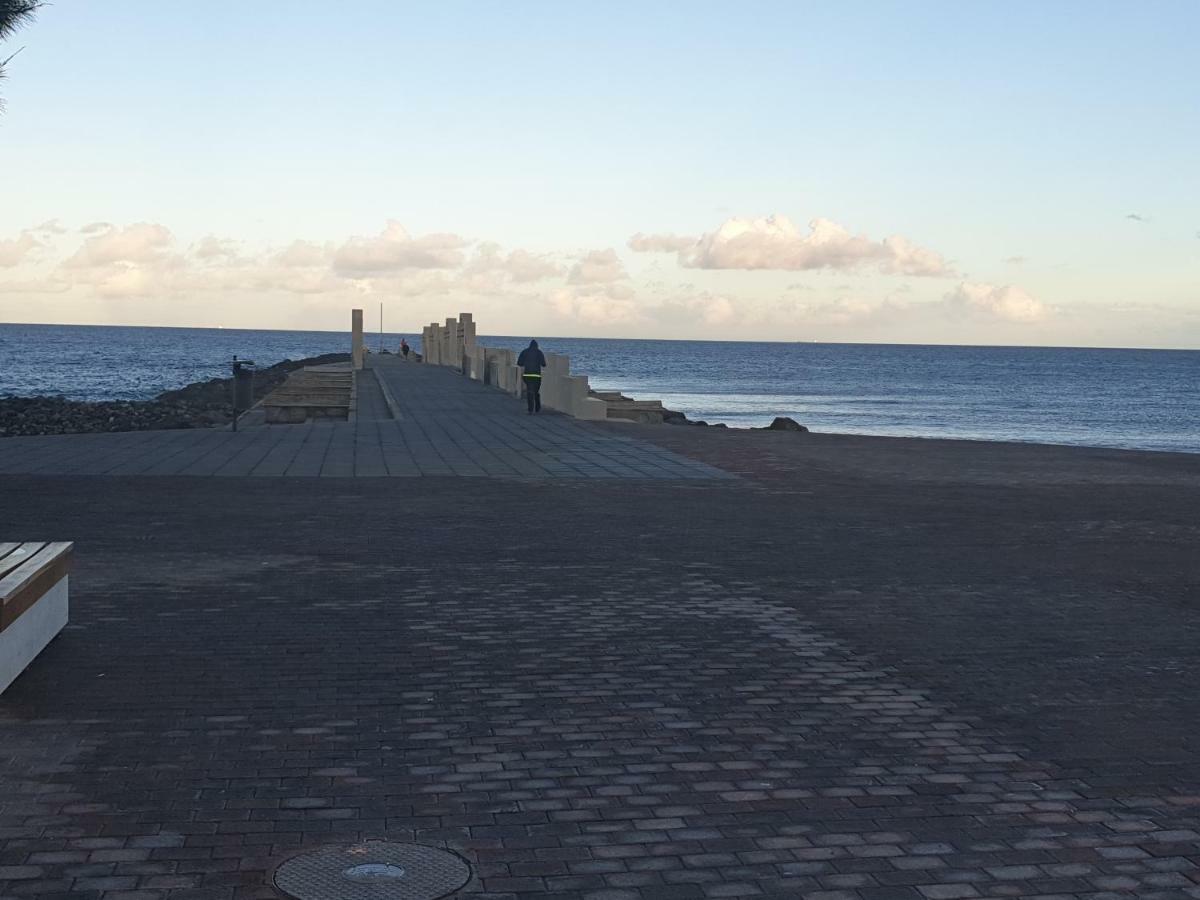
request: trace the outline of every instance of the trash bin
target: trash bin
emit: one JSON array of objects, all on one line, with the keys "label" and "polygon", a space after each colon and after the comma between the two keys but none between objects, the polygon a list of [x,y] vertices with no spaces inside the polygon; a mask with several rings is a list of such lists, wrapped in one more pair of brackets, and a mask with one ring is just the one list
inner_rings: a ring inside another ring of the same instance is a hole
[{"label": "trash bin", "polygon": [[252,408],[254,401],[253,388],[254,362],[246,360],[240,360],[235,356],[232,363],[233,381],[233,408],[236,428],[236,418],[238,414]]}]

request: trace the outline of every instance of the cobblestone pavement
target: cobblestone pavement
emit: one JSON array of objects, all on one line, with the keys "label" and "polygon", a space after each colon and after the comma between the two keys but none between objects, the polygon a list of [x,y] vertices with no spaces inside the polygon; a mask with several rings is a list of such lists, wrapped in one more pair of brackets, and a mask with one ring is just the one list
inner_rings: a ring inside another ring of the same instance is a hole
[{"label": "cobblestone pavement", "polygon": [[502,900],[760,897],[856,900],[1025,897],[1106,899],[1200,897],[1200,614],[1197,609],[1200,478],[1190,458],[1013,448],[939,443],[899,466],[908,445],[659,429],[654,438],[741,473],[740,480],[516,480],[0,478],[4,536],[75,539],[72,624],[0,700],[0,897],[217,900],[276,897],[270,872],[298,849],[370,838],[412,840],[462,853],[475,873],[463,896]]},{"label": "cobblestone pavement", "polygon": [[401,415],[393,420],[372,369],[359,378],[359,413],[355,421],[248,427],[237,432],[209,429],[0,438],[0,474],[115,475],[406,477],[441,476],[544,478],[728,478],[726,473],[658,446],[547,411],[536,417],[527,416],[522,403],[500,392],[440,368],[410,364],[379,367],[390,386]]}]

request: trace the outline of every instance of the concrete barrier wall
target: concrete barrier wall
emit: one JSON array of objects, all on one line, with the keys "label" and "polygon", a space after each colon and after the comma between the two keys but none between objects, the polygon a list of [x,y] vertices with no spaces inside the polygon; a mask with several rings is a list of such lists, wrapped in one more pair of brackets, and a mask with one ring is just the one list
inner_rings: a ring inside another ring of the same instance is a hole
[{"label": "concrete barrier wall", "polygon": [[[486,383],[515,397],[522,396],[523,387],[520,371],[516,364],[517,353],[509,349],[491,348],[477,344],[476,327],[472,314],[463,312],[456,318],[447,318],[444,324],[432,323],[422,330],[423,358],[424,363],[450,367],[469,378]],[[541,392],[543,406],[581,419],[606,420],[608,406],[605,400],[590,396],[587,375],[571,375],[569,356],[546,352],[547,365],[543,372]]]}]

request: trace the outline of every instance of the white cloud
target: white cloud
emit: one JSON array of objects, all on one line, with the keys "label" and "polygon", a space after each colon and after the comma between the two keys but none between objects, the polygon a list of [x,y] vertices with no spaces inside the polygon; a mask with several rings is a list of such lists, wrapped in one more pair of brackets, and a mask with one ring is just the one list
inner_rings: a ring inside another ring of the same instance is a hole
[{"label": "white cloud", "polygon": [[122,227],[98,221],[80,230],[86,238],[76,251],[59,266],[57,277],[69,280],[72,284],[89,287],[97,297],[112,299],[169,295],[174,289],[173,284],[184,276],[188,263],[184,257],[171,252],[174,245],[174,238],[170,230],[161,224],[144,222]]},{"label": "white cloud", "polygon": [[939,276],[952,274],[952,270],[940,255],[899,236],[874,241],[862,235],[854,235],[838,224],[823,218],[812,219],[806,234],[785,216],[775,215],[758,219],[730,218],[717,231],[703,235],[696,241],[671,235],[635,235],[628,243],[632,249],[642,251],[677,250],[679,264],[687,268],[797,271],[806,270],[850,270],[871,265],[884,273],[917,276]]},{"label": "white cloud", "polygon": [[946,295],[946,299],[952,306],[984,312],[1008,321],[1028,323],[1044,320],[1049,314],[1049,309],[1041,302],[1019,287],[1009,285],[997,286],[987,283],[962,282],[954,291]]},{"label": "white cloud", "polygon": [[611,286],[611,290],[607,287],[598,288],[592,287],[565,287],[553,292],[550,298],[551,306],[560,316],[594,326],[635,325],[645,319],[636,301],[632,290],[621,286]]},{"label": "white cloud", "polygon": [[602,284],[625,280],[628,275],[622,263],[612,248],[590,252],[571,269],[568,281],[573,284]]},{"label": "white cloud", "polygon": [[210,235],[205,237],[191,249],[195,257],[205,261],[228,260],[236,258],[238,254],[238,242],[231,239],[223,239]]},{"label": "white cloud", "polygon": [[66,229],[63,227],[58,219],[52,219],[44,222],[39,225],[29,230],[38,236],[49,237],[60,235],[66,233]]},{"label": "white cloud", "polygon": [[35,239],[31,231],[23,231],[17,238],[9,239],[0,239],[0,267],[7,268],[14,267],[24,261],[33,250],[42,245]]},{"label": "white cloud", "polygon": [[872,302],[856,296],[842,296],[828,301],[801,305],[796,310],[796,320],[806,325],[819,325],[840,327],[854,324],[877,317],[895,308],[892,304]]},{"label": "white cloud", "polygon": [[107,298],[122,298],[148,296],[160,292],[162,283],[157,271],[134,265],[128,265],[114,268],[95,280],[93,284],[98,295]]},{"label": "white cloud", "polygon": [[174,241],[170,231],[164,225],[144,222],[122,228],[105,223],[98,223],[84,229],[83,233],[91,235],[76,252],[63,264],[69,268],[93,268],[119,263],[150,263],[160,261]]},{"label": "white cloud", "polygon": [[693,326],[698,323],[711,327],[727,326],[742,318],[742,311],[736,303],[727,296],[704,292],[697,294],[685,294],[673,296],[658,303],[646,311],[658,321],[677,327]]},{"label": "white cloud", "polygon": [[13,294],[24,295],[65,293],[71,289],[72,283],[68,280],[57,278],[46,278],[48,279],[0,282],[0,294]]},{"label": "white cloud", "polygon": [[278,265],[286,267],[315,267],[327,264],[331,255],[329,249],[308,241],[296,240],[283,249],[272,256],[272,262]]},{"label": "white cloud", "polygon": [[[696,286],[629,276],[618,251],[610,248],[581,253],[572,260],[482,241],[473,245],[453,234],[413,236],[393,221],[377,237],[325,242],[298,240],[259,251],[235,239],[207,235],[183,250],[165,225],[143,222],[126,226],[100,222],[88,226],[62,250],[52,222],[0,243],[0,265],[16,266],[34,253],[41,275],[19,269],[0,288],[5,297],[62,294],[114,302],[152,298],[176,309],[271,303],[296,315],[402,297],[423,314],[451,308],[474,309],[500,325],[505,321],[536,325],[538,315],[578,326],[576,333],[647,334],[705,337],[780,337],[799,333],[882,338],[959,335],[1007,320],[1015,328],[1050,317],[1051,310],[1019,287],[965,281],[952,291],[913,277],[918,296],[899,296],[909,283],[897,281],[884,299],[857,290],[853,278],[821,278],[767,290],[754,279],[721,278],[719,294],[710,275],[698,276]],[[854,271],[857,267],[916,276],[946,273],[942,257],[899,237],[874,242],[820,219],[803,233],[784,218],[732,220],[700,240],[670,235],[634,235],[630,248],[678,253],[693,268],[720,268]],[[1056,308],[1053,323],[1061,326],[1065,316]]]},{"label": "white cloud", "polygon": [[706,325],[722,325],[727,324],[736,318],[736,311],[732,302],[727,297],[718,296],[706,298],[701,310],[701,317]]},{"label": "white cloud", "polygon": [[952,271],[940,254],[918,246],[901,236],[893,236],[884,239],[882,243],[886,254],[880,266],[881,270],[890,274],[895,274],[922,277],[937,277],[951,275]]},{"label": "white cloud", "polygon": [[328,269],[320,268],[305,268],[294,266],[265,266],[259,268],[250,275],[250,283],[257,291],[280,291],[291,294],[310,295],[331,294],[347,288],[347,282],[337,277]]},{"label": "white cloud", "polygon": [[479,245],[474,256],[464,269],[464,274],[471,276],[481,274],[494,274],[518,283],[531,283],[562,275],[562,268],[546,257],[533,254],[525,250],[517,249],[505,254],[501,251],[500,245],[493,242],[486,242]]},{"label": "white cloud", "polygon": [[366,277],[379,273],[394,272],[410,268],[426,269],[455,268],[463,264],[463,249],[468,242],[454,234],[434,234],[413,238],[398,222],[390,220],[380,236],[371,238],[355,237],[345,242],[334,254],[333,265],[338,274],[353,278]]},{"label": "white cloud", "polygon": [[639,232],[628,239],[627,246],[635,252],[683,252],[698,243],[696,237],[682,236],[671,234],[655,234],[647,235]]}]

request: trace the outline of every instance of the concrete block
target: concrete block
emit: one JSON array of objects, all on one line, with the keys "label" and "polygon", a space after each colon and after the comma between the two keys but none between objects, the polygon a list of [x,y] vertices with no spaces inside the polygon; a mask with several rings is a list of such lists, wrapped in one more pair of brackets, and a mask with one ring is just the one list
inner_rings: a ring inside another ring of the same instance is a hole
[{"label": "concrete block", "polygon": [[64,576],[35,603],[17,618],[12,624],[0,631],[0,694],[10,685],[56,635],[64,628],[68,621],[68,588],[69,576]]},{"label": "concrete block", "polygon": [[607,402],[596,398],[586,396],[577,409],[575,417],[583,420],[598,421],[607,420],[608,416]]}]

